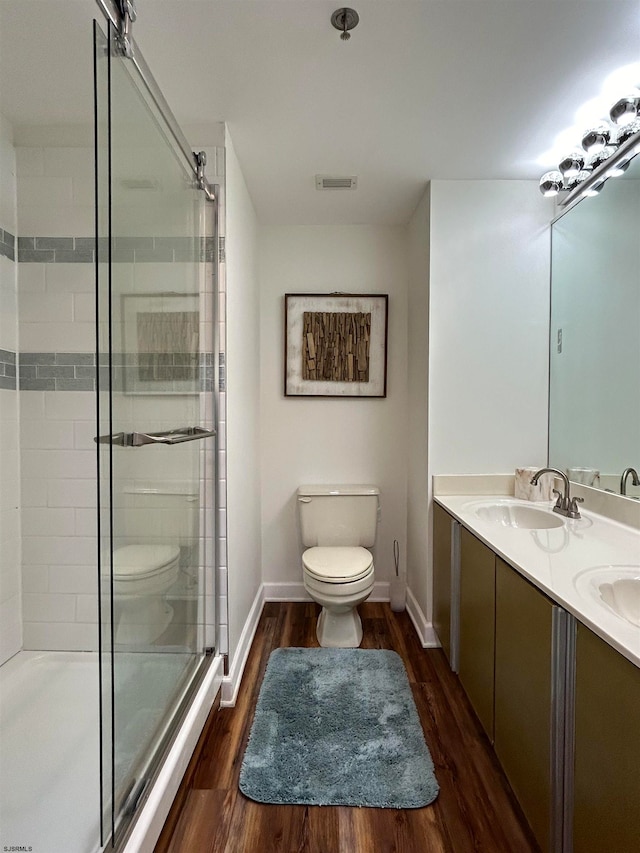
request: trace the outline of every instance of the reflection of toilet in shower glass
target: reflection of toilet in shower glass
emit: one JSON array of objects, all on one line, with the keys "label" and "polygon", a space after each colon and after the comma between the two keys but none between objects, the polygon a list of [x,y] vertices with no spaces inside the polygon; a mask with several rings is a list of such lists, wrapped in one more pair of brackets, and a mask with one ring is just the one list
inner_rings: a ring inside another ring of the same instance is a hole
[{"label": "reflection of toilet in shower glass", "polygon": [[114,643],[130,645],[153,642],[167,629],[173,617],[173,610],[166,600],[166,593],[177,580],[180,567],[180,548],[170,545],[127,545],[115,550],[113,556],[114,634]]}]

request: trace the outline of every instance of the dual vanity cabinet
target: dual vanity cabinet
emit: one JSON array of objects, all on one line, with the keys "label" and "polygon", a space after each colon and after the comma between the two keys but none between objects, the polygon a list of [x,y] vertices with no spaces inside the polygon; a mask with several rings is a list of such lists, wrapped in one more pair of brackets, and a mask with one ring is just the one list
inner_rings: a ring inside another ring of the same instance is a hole
[{"label": "dual vanity cabinet", "polygon": [[557,853],[635,853],[640,850],[640,670],[530,582],[439,505],[434,502],[434,627],[450,664],[456,673],[491,743],[542,850]]}]

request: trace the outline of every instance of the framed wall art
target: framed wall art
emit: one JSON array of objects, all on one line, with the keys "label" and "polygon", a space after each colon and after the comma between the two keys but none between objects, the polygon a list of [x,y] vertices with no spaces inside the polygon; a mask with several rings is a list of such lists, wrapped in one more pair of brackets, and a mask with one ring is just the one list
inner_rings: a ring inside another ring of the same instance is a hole
[{"label": "framed wall art", "polygon": [[285,363],[284,396],[341,397],[386,397],[388,314],[388,296],[379,294],[345,294],[341,293],[319,294],[285,294]]}]

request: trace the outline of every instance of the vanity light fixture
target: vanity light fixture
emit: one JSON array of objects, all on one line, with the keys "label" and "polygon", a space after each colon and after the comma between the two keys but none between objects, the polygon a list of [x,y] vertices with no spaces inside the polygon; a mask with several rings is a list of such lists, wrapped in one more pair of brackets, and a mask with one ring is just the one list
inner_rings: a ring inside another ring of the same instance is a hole
[{"label": "vanity light fixture", "polygon": [[585,188],[581,193],[582,197],[594,197],[600,193],[604,185],[605,181],[604,180],[597,183],[595,183]]},{"label": "vanity light fixture", "polygon": [[612,134],[611,129],[605,125],[593,128],[585,132],[581,142],[583,149],[589,154],[595,154],[605,149],[610,142]]},{"label": "vanity light fixture", "polygon": [[586,169],[579,172],[578,174],[564,179],[564,189],[571,190],[577,187],[585,181],[591,174],[591,170],[586,170]]},{"label": "vanity light fixture", "polygon": [[640,131],[640,119],[637,119],[632,122],[625,125],[619,129],[615,141],[616,146],[620,146],[633,136]]},{"label": "vanity light fixture", "polygon": [[551,171],[544,174],[540,180],[540,192],[546,197],[552,197],[557,195],[564,188],[563,177],[561,173],[557,171]]},{"label": "vanity light fixture", "polygon": [[577,152],[575,152],[570,154],[561,161],[558,167],[563,176],[567,179],[577,177],[584,168],[585,164],[585,159],[583,155]]},{"label": "vanity light fixture", "polygon": [[546,172],[539,181],[540,192],[547,197],[563,193],[561,204],[564,208],[579,198],[598,195],[608,178],[622,175],[635,155],[640,154],[640,88],[615,102],[609,113],[611,125],[601,122],[583,132],[581,142],[582,151],[576,149],[562,159],[557,170]]},{"label": "vanity light fixture", "polygon": [[630,164],[630,159],[626,160],[620,160],[613,164],[607,169],[605,173],[607,177],[617,177],[621,176],[625,173],[628,168]]},{"label": "vanity light fixture", "polygon": [[612,122],[617,125],[625,125],[634,121],[640,114],[640,94],[633,93],[618,100],[612,107],[609,114]]}]

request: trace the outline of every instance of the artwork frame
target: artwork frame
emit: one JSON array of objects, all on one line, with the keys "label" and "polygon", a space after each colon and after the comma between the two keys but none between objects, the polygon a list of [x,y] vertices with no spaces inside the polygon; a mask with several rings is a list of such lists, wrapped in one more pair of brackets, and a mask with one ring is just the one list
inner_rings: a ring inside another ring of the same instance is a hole
[{"label": "artwork frame", "polygon": [[[121,293],[122,363],[122,390],[125,395],[194,395],[200,391],[200,295],[196,292]],[[182,318],[181,325],[174,330],[173,337],[180,343],[176,346],[159,341],[156,348],[145,343],[142,339],[144,324],[140,322],[146,318],[152,324],[150,334],[154,335],[153,328],[154,319],[167,321],[170,317]],[[185,336],[185,321],[190,334]],[[187,336],[191,342],[181,342]]]},{"label": "artwork frame", "polygon": [[388,300],[388,294],[333,293],[285,293],[284,298],[284,397],[385,398],[387,394]]}]

